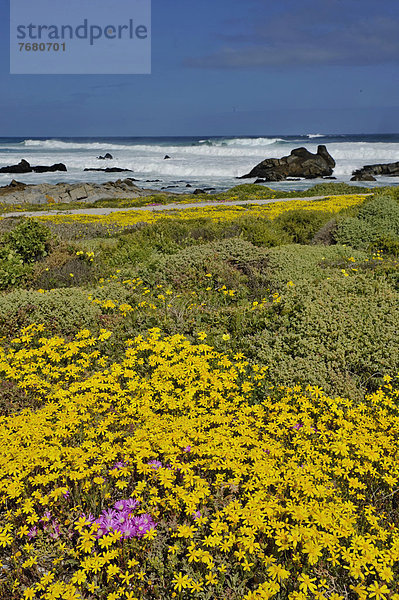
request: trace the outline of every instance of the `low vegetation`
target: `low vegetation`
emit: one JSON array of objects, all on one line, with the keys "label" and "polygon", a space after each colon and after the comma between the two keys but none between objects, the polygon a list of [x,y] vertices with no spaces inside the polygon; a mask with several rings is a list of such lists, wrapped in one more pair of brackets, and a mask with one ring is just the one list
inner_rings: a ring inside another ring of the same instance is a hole
[{"label": "low vegetation", "polygon": [[[399,430],[399,276],[399,195],[394,187],[368,196],[337,196],[316,202],[290,201],[246,208],[228,206],[149,215],[146,223],[116,214],[104,220],[69,216],[3,220],[0,253],[0,465],[0,597],[9,600],[167,600],[171,598],[209,600],[353,600],[396,600],[399,596],[398,446]],[[252,193],[251,186],[240,186],[239,194]]]}]

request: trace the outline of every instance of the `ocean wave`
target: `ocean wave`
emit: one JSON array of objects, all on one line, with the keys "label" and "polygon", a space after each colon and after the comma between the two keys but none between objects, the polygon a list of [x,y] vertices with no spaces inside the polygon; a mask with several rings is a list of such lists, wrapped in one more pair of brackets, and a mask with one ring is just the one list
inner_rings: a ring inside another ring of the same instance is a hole
[{"label": "ocean wave", "polygon": [[108,151],[124,151],[133,153],[136,155],[141,153],[158,154],[162,155],[162,157],[166,154],[184,155],[197,154],[204,155],[209,154],[218,156],[233,155],[241,156],[243,151],[243,147],[246,147],[245,152],[250,155],[261,155],[264,148],[285,140],[278,138],[263,138],[253,139],[237,138],[228,140],[206,140],[185,145],[150,144],[144,143],[119,144],[103,142],[73,142],[58,140],[31,140],[33,139],[24,140],[20,145],[26,148],[34,150],[53,151],[61,150],[70,151],[79,151],[90,150],[103,152]]},{"label": "ocean wave", "polygon": [[350,143],[333,143],[328,145],[327,148],[336,161],[343,160],[349,160],[368,161],[372,164],[382,162],[394,162],[399,160],[399,143],[378,143],[356,142],[352,142]]},{"label": "ocean wave", "polygon": [[[121,139],[103,140],[77,139],[48,139],[40,140],[28,139],[11,144],[8,139],[3,146],[0,142],[0,167],[17,163],[23,158],[34,164],[51,164],[55,162],[64,162],[69,172],[62,177],[87,178],[101,176],[82,171],[86,167],[112,166],[130,169],[136,175],[151,179],[161,178],[165,181],[184,178],[195,179],[204,177],[213,178],[233,178],[248,172],[258,163],[267,158],[287,156],[292,149],[303,145],[312,152],[316,152],[318,140],[311,138],[323,135],[322,134],[307,134],[307,139],[285,139],[281,137],[235,138],[194,138],[183,140],[157,138],[152,144],[150,139]],[[334,175],[348,180],[353,170],[368,164],[383,163],[399,161],[399,143],[394,141],[339,141],[326,138],[327,149],[336,161]],[[105,165],[99,163],[96,157],[110,151],[115,158]],[[52,174],[44,174],[37,177],[46,182]],[[163,160],[166,153],[173,160]]]},{"label": "ocean wave", "polygon": [[269,138],[265,137],[251,138],[240,138],[216,139],[207,139],[201,140],[197,143],[210,146],[214,146],[218,147],[223,146],[246,146],[250,147],[257,146],[267,146],[279,143],[286,143],[289,141],[282,138]]},{"label": "ocean wave", "polygon": [[131,149],[132,145],[121,145],[110,143],[90,142],[92,143],[69,142],[58,140],[49,139],[47,140],[35,140],[29,139],[23,141],[21,145],[28,148],[45,149],[49,150],[53,149],[68,150],[99,150],[114,149],[124,150]]},{"label": "ocean wave", "polygon": [[308,139],[320,138],[327,137],[323,134],[307,134],[306,137],[310,138]]}]

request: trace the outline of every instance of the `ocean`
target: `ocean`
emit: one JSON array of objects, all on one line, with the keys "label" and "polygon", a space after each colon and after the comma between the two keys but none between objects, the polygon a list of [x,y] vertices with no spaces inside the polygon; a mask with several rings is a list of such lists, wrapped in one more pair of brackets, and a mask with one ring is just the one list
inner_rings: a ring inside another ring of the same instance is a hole
[{"label": "ocean", "polygon": [[[324,144],[337,163],[333,175],[341,182],[349,182],[352,171],[367,164],[384,163],[399,161],[399,134],[371,135],[325,135],[320,133],[299,136],[219,137],[183,137],[141,138],[136,137],[78,138],[0,138],[0,167],[18,163],[22,158],[34,165],[49,165],[60,162],[67,166],[68,172],[16,175],[0,174],[0,185],[6,185],[14,178],[25,183],[60,182],[105,182],[127,177],[137,178],[139,186],[179,192],[190,191],[187,185],[212,191],[220,191],[251,180],[237,181],[237,177],[248,172],[258,163],[266,158],[286,156],[292,149],[302,146],[315,153],[319,144]],[[297,182],[281,182],[268,184],[275,189],[306,189],[321,180],[305,180]],[[118,167],[131,169],[132,173],[118,173],[84,172],[83,168]],[[399,178],[385,177],[367,186],[399,185]],[[113,160],[98,160],[97,156],[108,153],[113,155]],[[170,159],[163,159],[168,154]]]}]

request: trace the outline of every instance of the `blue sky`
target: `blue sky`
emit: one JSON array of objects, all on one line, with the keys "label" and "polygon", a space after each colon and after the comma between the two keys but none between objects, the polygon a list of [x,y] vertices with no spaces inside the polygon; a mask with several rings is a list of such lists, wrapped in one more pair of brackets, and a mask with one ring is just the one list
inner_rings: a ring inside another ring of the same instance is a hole
[{"label": "blue sky", "polygon": [[100,136],[255,135],[315,133],[399,133],[399,8],[397,0],[192,0],[152,0],[152,75],[9,75],[9,1],[0,0],[0,136]]}]

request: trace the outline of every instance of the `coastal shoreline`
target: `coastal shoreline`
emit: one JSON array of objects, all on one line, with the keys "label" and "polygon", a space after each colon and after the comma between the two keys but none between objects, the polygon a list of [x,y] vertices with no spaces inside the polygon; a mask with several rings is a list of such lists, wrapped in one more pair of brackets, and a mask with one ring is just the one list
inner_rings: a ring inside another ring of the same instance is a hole
[{"label": "coastal shoreline", "polygon": [[[312,154],[316,153],[318,145],[324,144],[336,163],[333,174],[337,182],[348,183],[354,171],[361,169],[366,165],[379,164],[399,161],[399,134],[383,135],[308,135],[243,136],[229,137],[205,136],[201,137],[119,138],[42,138],[38,139],[18,138],[0,138],[0,168],[17,165],[23,158],[35,169],[44,165],[65,164],[67,172],[12,174],[0,173],[0,186],[9,184],[12,177],[27,184],[36,185],[46,183],[54,185],[63,182],[69,185],[101,184],[127,177],[133,177],[137,186],[154,188],[159,193],[189,193],[198,188],[210,193],[219,193],[234,186],[238,178],[251,170],[260,162],[270,158],[280,159],[296,148],[305,147]],[[281,181],[270,184],[276,190],[306,189],[317,182],[303,179],[297,182]],[[399,184],[399,178],[377,176],[378,181],[369,183],[371,187]],[[108,172],[91,171],[100,168]],[[108,155],[113,158],[99,159]],[[121,169],[112,173],[112,169]]]}]

